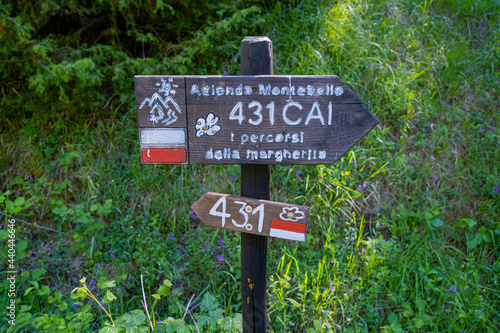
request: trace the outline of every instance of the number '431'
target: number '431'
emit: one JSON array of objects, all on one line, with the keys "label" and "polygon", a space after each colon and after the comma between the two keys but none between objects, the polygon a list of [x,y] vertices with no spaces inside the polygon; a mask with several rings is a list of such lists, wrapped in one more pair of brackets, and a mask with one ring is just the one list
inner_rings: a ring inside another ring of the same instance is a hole
[{"label": "number '431'", "polygon": [[226,219],[230,218],[234,226],[240,228],[248,228],[249,214],[250,212],[252,216],[258,214],[259,218],[258,223],[258,232],[261,233],[262,232],[264,216],[264,210],[265,204],[263,203],[255,208],[253,208],[245,202],[241,201],[234,201],[234,204],[240,205],[239,214],[243,217],[243,222],[238,223],[235,219],[232,219],[230,213],[227,213],[227,200],[226,196],[223,196],[214,204],[210,210],[209,214],[213,216],[221,217],[221,224],[223,228],[226,223]]}]

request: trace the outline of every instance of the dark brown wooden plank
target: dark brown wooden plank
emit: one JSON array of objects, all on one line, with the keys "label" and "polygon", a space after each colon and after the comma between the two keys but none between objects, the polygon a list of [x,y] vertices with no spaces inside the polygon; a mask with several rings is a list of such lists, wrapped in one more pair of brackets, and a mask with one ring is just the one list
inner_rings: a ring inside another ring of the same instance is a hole
[{"label": "dark brown wooden plank", "polygon": [[[192,164],[332,164],[353,146],[379,122],[350,89],[336,76],[263,76],[136,76],[136,91],[139,129],[161,128],[184,129],[186,139],[185,148],[188,152],[188,162]],[[152,147],[141,141],[141,149]]]}]

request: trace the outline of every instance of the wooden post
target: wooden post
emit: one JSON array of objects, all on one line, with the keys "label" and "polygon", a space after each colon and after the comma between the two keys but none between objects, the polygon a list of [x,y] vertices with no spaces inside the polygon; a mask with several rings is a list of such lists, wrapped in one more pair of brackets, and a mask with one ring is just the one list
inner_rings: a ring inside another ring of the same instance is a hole
[{"label": "wooden post", "polygon": [[[266,291],[267,275],[267,237],[257,235],[241,233],[241,289],[242,301],[243,333],[267,332],[267,295]],[[272,41],[266,37],[245,37],[241,43],[241,75],[273,75],[273,62]],[[241,168],[241,195],[245,197],[270,200],[270,165],[253,165],[243,164]]]}]

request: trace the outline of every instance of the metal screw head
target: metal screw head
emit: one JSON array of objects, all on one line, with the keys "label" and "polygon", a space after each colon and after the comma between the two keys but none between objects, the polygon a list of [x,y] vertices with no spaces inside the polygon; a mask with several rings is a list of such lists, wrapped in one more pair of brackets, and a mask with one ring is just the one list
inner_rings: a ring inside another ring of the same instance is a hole
[{"label": "metal screw head", "polygon": [[245,211],[248,213],[252,212],[253,208],[252,210],[252,207],[247,205],[245,208]]},{"label": "metal screw head", "polygon": [[247,224],[246,227],[247,230],[250,231],[254,228],[253,227],[251,224]]}]

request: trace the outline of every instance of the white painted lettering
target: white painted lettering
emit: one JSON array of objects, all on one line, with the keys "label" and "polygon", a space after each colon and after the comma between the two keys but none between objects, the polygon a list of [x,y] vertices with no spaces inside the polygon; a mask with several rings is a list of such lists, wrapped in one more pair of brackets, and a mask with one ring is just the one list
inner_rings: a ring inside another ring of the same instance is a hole
[{"label": "white painted lettering", "polygon": [[259,84],[259,94],[265,96],[270,95],[271,91],[271,85],[269,84],[265,86],[263,84]]},{"label": "white painted lettering", "polygon": [[235,94],[238,96],[241,96],[243,93],[243,88],[241,83],[235,90]]},{"label": "white painted lettering", "polygon": [[297,90],[297,95],[301,96],[305,96],[306,89],[304,87],[300,86],[299,86]]},{"label": "white painted lettering", "polygon": [[319,151],[318,157],[320,158],[318,159],[325,159],[326,157],[326,151]]},{"label": "white painted lettering", "polygon": [[255,134],[251,134],[250,136],[250,140],[251,142],[256,143],[258,138],[259,137]]},{"label": "white painted lettering", "polygon": [[273,101],[266,106],[267,109],[269,109],[269,116],[270,124],[273,125],[274,125],[274,117],[275,105]]},{"label": "white painted lettering", "polygon": [[197,85],[195,84],[196,85],[192,85],[191,91],[191,95],[196,94],[198,94],[198,96],[201,96],[201,93]]},{"label": "white painted lettering", "polygon": [[214,153],[214,158],[218,160],[221,160],[223,156],[222,155],[222,151],[220,150],[216,150]]},{"label": "white painted lettering", "polygon": [[241,144],[245,144],[244,143],[248,142],[249,137],[248,136],[247,134],[242,134],[241,137]]},{"label": "white painted lettering", "polygon": [[307,95],[312,96],[313,96],[315,89],[312,85],[307,85]]},{"label": "white painted lettering", "polygon": [[272,92],[273,96],[274,94],[275,96],[280,94],[280,88],[278,86],[274,86],[276,87],[273,87]]},{"label": "white painted lettering", "polygon": [[328,109],[328,125],[332,125],[332,104],[333,103],[329,102]]},{"label": "white painted lettering", "polygon": [[232,120],[238,120],[240,126],[245,118],[243,114],[243,105],[241,101],[234,106],[229,116],[229,119]]},{"label": "white painted lettering", "polygon": [[257,160],[259,155],[258,156],[258,151],[254,151],[247,149],[247,159],[256,160]]},{"label": "white painted lettering", "polygon": [[288,110],[289,107],[294,106],[298,108],[300,110],[302,110],[302,105],[296,102],[289,102],[284,106],[282,114],[283,118],[283,119],[287,125],[297,125],[301,122],[302,118],[300,116],[297,120],[293,121],[288,118],[286,114]]},{"label": "white painted lettering", "polygon": [[206,86],[202,87],[202,94],[205,96],[209,96],[209,91],[210,87],[209,86]]},{"label": "white painted lettering", "polygon": [[[325,123],[324,119],[321,113],[318,102],[314,102],[309,113],[307,118],[305,122],[305,125],[308,125],[311,119],[316,119],[320,120],[321,124],[322,125],[326,124]],[[317,110],[316,114],[314,114],[314,110]]]},{"label": "white painted lettering", "polygon": [[262,107],[261,103],[257,102],[258,101],[254,101],[250,103],[249,103],[248,107],[250,108],[257,107],[257,109],[253,112],[258,118],[257,120],[249,119],[248,122],[253,125],[258,125],[262,122],[263,118],[262,113],[261,114]]},{"label": "white painted lettering", "polygon": [[335,87],[335,95],[337,96],[341,96],[343,93],[343,88],[339,86]]},{"label": "white painted lettering", "polygon": [[232,87],[228,86],[226,88],[226,95],[234,95],[234,89]]},{"label": "white painted lettering", "polygon": [[276,151],[275,154],[275,158],[277,162],[281,162],[283,159],[282,151],[280,150],[278,151]]},{"label": "white painted lettering", "polygon": [[245,86],[244,89],[244,94],[246,95],[250,95],[252,94],[252,90],[251,86]]}]

